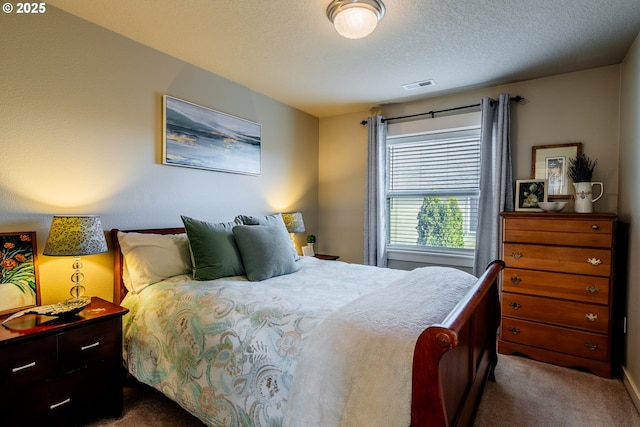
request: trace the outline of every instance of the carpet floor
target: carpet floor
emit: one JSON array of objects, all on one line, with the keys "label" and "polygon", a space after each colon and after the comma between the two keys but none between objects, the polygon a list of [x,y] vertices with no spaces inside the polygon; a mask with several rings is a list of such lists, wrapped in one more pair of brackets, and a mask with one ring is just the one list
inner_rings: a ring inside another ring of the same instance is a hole
[{"label": "carpet floor", "polygon": [[[475,427],[640,427],[640,416],[620,379],[604,379],[588,373],[538,362],[521,357],[499,355],[499,362],[496,369],[496,382],[489,382],[483,395],[474,426]],[[124,413],[121,419],[103,418],[84,425],[88,427],[148,426],[159,427],[203,427],[201,422],[155,390],[133,381],[124,388]]]}]

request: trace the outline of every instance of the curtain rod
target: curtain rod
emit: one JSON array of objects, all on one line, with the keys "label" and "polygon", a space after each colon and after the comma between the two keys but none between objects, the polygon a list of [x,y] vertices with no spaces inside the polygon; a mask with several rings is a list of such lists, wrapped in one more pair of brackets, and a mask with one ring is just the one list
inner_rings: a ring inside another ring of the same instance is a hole
[{"label": "curtain rod", "polygon": [[[476,107],[478,107],[482,104],[472,104],[474,105],[469,105],[440,110],[432,111],[416,114],[411,115],[388,118],[382,120],[383,122],[387,122],[392,120],[396,120],[412,118],[427,115],[431,115],[431,118],[434,118],[435,114],[440,113],[453,111]],[[525,99],[525,98],[518,96],[510,97],[510,101],[513,101],[517,103]],[[367,125],[368,121],[364,120],[359,123],[362,125]],[[492,103],[496,101],[491,101]]]}]

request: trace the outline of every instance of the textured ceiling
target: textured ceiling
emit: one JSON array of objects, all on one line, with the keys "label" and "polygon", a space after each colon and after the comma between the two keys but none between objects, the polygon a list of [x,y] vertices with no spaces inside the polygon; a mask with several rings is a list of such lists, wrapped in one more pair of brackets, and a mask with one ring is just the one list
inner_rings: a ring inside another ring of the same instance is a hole
[{"label": "textured ceiling", "polygon": [[[227,78],[258,92],[319,117],[324,117],[369,109],[375,105],[440,95],[472,88],[513,82],[619,63],[640,31],[640,2],[634,0],[385,0],[386,14],[373,34],[363,39],[349,40],[338,35],[326,17],[327,0],[52,0],[49,4],[153,48]],[[401,85],[434,78],[436,85],[407,92]]]}]

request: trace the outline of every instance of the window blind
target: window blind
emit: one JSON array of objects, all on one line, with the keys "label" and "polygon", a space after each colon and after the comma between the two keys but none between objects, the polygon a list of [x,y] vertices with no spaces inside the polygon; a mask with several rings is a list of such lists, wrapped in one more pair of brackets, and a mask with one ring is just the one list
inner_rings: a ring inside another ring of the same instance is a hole
[{"label": "window blind", "polygon": [[387,150],[387,180],[388,246],[413,247],[419,249],[454,250],[473,250],[475,246],[475,236],[479,190],[480,164],[479,126],[471,128],[388,137]]}]

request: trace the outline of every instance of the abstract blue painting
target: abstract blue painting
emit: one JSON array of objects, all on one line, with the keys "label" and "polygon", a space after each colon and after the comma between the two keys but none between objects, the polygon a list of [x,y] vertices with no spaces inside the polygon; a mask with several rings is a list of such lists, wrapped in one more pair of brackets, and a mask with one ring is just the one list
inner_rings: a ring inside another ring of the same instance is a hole
[{"label": "abstract blue painting", "polygon": [[261,174],[261,125],[166,95],[163,98],[164,110],[163,149],[163,164],[243,174],[257,175]]}]

